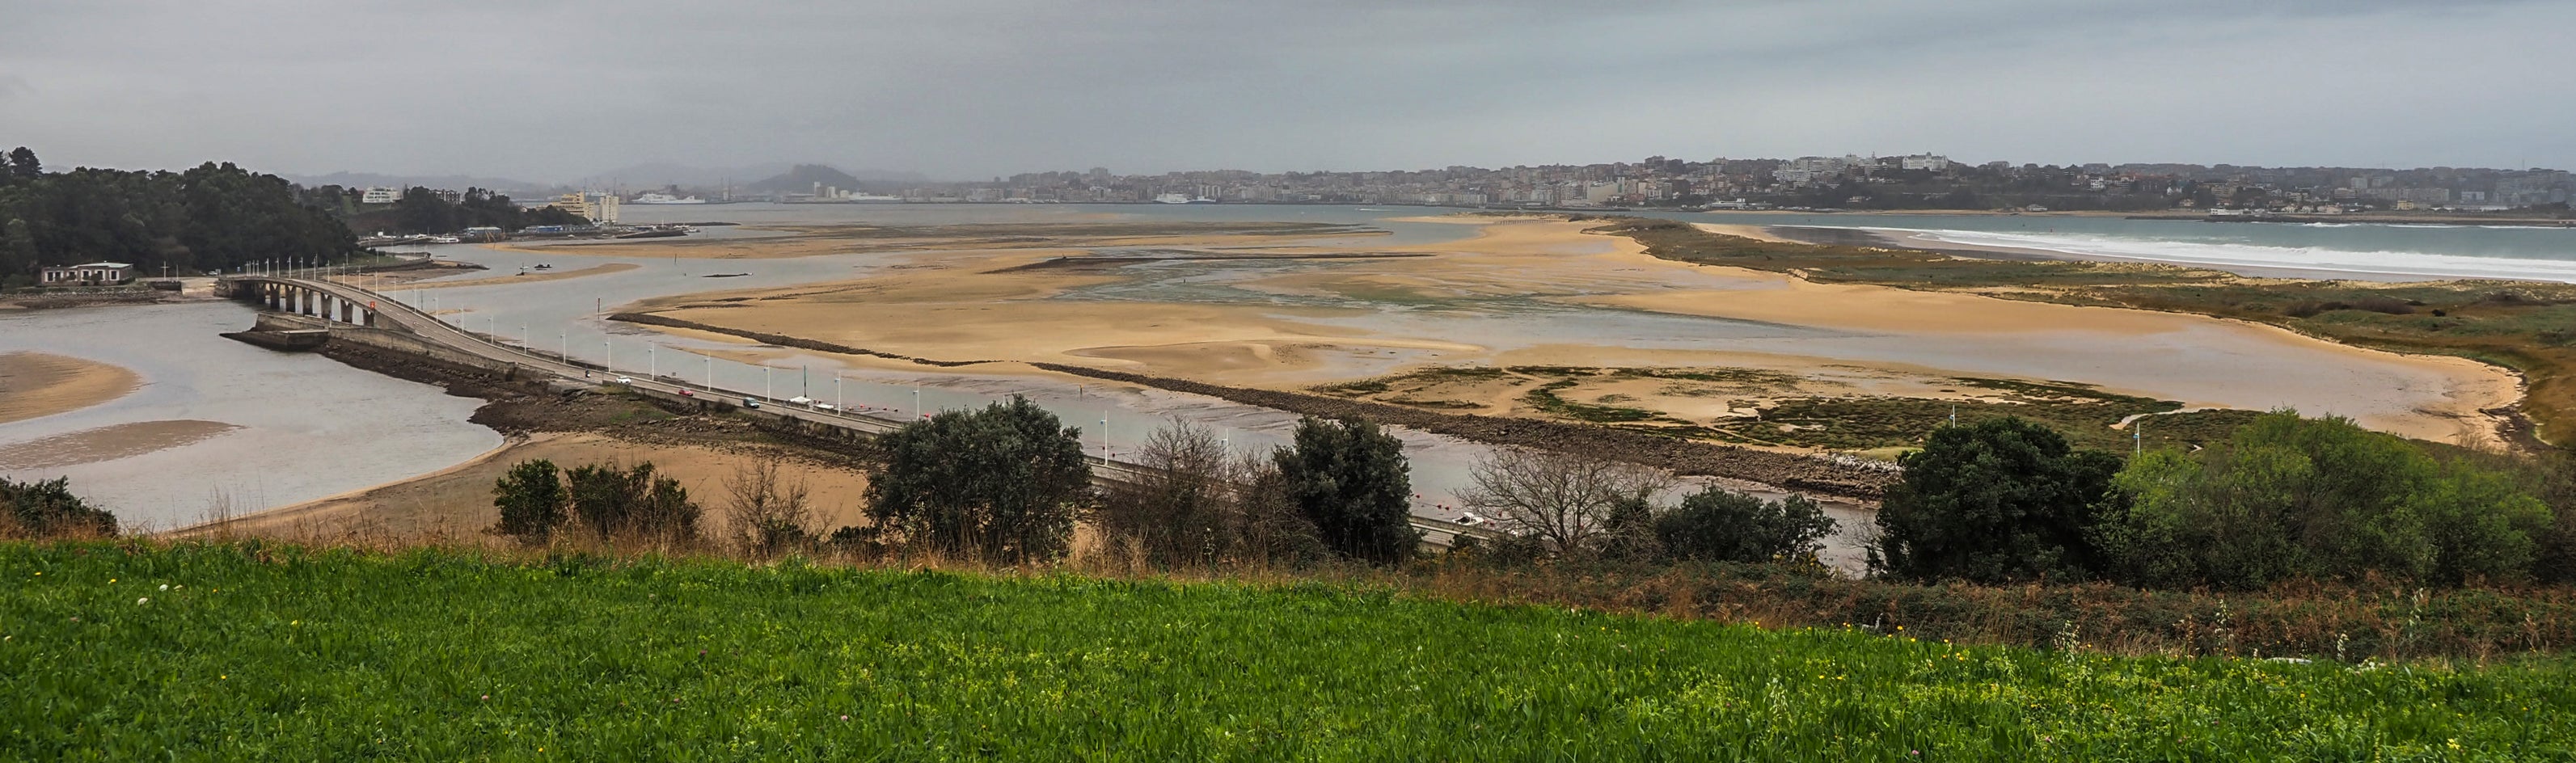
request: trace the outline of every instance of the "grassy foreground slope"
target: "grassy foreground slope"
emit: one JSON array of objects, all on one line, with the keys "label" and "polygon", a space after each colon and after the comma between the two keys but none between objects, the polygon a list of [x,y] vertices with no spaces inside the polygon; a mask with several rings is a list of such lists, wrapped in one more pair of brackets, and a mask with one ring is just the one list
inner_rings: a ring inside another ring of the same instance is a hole
[{"label": "grassy foreground slope", "polygon": [[32,759],[502,759],[1452,759],[2568,760],[2576,728],[2576,666],[2559,659],[2490,666],[2365,667],[2230,660],[2141,659],[1930,643],[1844,631],[1786,631],[1542,609],[1444,603],[1332,585],[1185,584],[677,562],[494,562],[437,550],[387,556],[254,545],[34,545],[0,543],[0,757]]}]

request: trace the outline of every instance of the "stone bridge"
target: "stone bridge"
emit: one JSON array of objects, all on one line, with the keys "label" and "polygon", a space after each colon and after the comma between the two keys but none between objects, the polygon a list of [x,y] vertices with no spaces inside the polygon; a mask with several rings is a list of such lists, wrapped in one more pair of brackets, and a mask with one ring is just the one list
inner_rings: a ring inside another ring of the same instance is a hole
[{"label": "stone bridge", "polygon": [[216,296],[238,299],[261,305],[269,311],[320,318],[326,321],[360,326],[381,327],[378,318],[380,296],[354,287],[329,282],[270,275],[232,275],[218,278],[215,287]]}]

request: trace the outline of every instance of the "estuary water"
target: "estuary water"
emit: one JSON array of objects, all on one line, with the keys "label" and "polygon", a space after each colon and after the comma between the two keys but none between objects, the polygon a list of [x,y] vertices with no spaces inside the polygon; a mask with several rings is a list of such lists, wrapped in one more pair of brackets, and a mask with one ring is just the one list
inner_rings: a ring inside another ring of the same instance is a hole
[{"label": "estuary water", "polygon": [[170,529],[221,516],[283,506],[413,477],[466,461],[502,444],[498,433],[466,420],[481,401],[445,395],[439,388],[363,371],[314,354],[272,351],[222,338],[219,333],[249,329],[256,315],[251,308],[230,301],[0,313],[0,352],[29,350],[85,358],[131,369],[144,379],[134,393],[101,405],[0,425],[0,476],[23,481],[69,477],[76,494],[113,512],[129,527],[146,530]]},{"label": "estuary water", "polygon": [[[71,476],[84,493],[136,524],[164,528],[193,523],[220,509],[243,514],[429,473],[463,462],[500,444],[496,433],[464,421],[478,402],[340,365],[325,358],[267,351],[214,336],[250,325],[251,310],[227,302],[20,313],[0,318],[0,351],[35,350],[90,358],[134,369],[147,379],[142,391],[103,406],[0,426],[0,449],[121,425],[166,421],[208,421],[227,427],[171,448],[92,462],[0,470],[13,480]],[[786,398],[800,394],[901,418],[1026,394],[1083,430],[1087,450],[1126,453],[1167,420],[1183,417],[1217,429],[1239,450],[1258,451],[1284,443],[1295,416],[1160,390],[1127,391],[1045,378],[850,367],[823,356],[785,351],[756,366],[722,358],[742,345],[703,342],[603,320],[601,310],[654,296],[847,280],[890,269],[903,255],[852,253],[789,259],[635,260],[636,269],[559,281],[408,291],[388,287],[389,295],[439,310],[451,323],[516,344],[614,363],[621,373],[653,372]],[[2517,268],[2544,274],[2576,266],[2576,231],[2382,226],[2317,227],[2086,218],[1898,215],[1725,215],[1641,213],[1696,222],[1862,228],[1949,237],[1942,240],[2143,259],[2234,258],[2294,267],[2374,267],[2386,271],[2452,271],[2468,276]],[[1365,225],[1387,233],[1308,242],[1358,246],[1437,244],[1474,235],[1470,226],[1396,220],[1455,211],[1414,207],[1070,205],[739,205],[627,211],[631,221],[931,225],[1014,222],[1286,221]],[[1995,347],[1932,346],[1867,335],[1750,325],[1630,312],[1564,310],[1505,321],[1511,341],[1604,341],[1818,348],[1822,345],[1933,365],[1953,352],[2030,359],[1998,373],[2099,380],[2122,369],[2084,365],[2083,347],[2057,348],[2033,336],[1960,339]],[[1482,445],[1408,432],[1421,513],[1454,518],[1455,497]],[[482,263],[493,269],[454,277],[486,277],[545,262],[564,269],[601,262],[589,257],[455,245],[424,248],[444,258]],[[1371,325],[1399,333],[1465,327],[1439,311],[1391,307]],[[773,236],[752,228],[711,227],[707,237]],[[1148,293],[1098,293],[1090,298],[1187,299]],[[1212,289],[1201,279],[1179,278],[1174,289]],[[1851,506],[1834,506],[1846,522],[1866,516]],[[2201,338],[2177,337],[2173,351],[2188,351]],[[2268,362],[2247,356],[2220,365]],[[2221,374],[2211,384],[2241,389]]]}]

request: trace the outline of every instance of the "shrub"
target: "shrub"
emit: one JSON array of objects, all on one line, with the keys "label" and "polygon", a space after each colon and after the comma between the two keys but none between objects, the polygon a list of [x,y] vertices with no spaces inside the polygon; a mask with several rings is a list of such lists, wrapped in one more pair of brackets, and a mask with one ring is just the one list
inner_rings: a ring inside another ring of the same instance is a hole
[{"label": "shrub", "polygon": [[2142,586],[2253,589],[2296,578],[2362,579],[2375,575],[2410,581],[2455,585],[2473,578],[2516,579],[2527,576],[2534,558],[2533,536],[2549,527],[2549,509],[2501,474],[2460,458],[2442,462],[2395,436],[2366,431],[2344,418],[2305,419],[2292,412],[2275,412],[2239,430],[2226,446],[2195,456],[2168,451],[2146,454],[2121,472],[2096,534],[2115,578]]},{"label": "shrub", "polygon": [[1289,498],[1303,516],[1315,526],[1326,547],[1343,556],[1379,563],[1391,563],[1412,556],[1421,534],[1410,525],[1409,467],[1402,453],[1401,442],[1366,420],[1327,420],[1304,417],[1295,433],[1293,447],[1279,448],[1272,456]]},{"label": "shrub", "polygon": [[1160,565],[1258,560],[1283,561],[1310,559],[1324,555],[1313,528],[1284,497],[1284,486],[1274,465],[1264,459],[1234,457],[1208,428],[1177,421],[1154,432],[1136,456],[1140,469],[1136,479],[1111,486],[1094,516],[1103,534],[1134,543],[1148,561]]},{"label": "shrub", "polygon": [[730,500],[726,508],[727,527],[734,544],[744,552],[759,556],[769,556],[804,545],[812,539],[808,525],[812,520],[808,486],[802,479],[782,478],[775,458],[763,457],[739,467],[724,483]]},{"label": "shrub", "polygon": [[664,542],[692,542],[699,538],[697,523],[702,512],[675,479],[657,475],[651,462],[642,463],[630,469],[598,464],[584,465],[568,470],[569,500],[574,514],[602,540],[636,538]]},{"label": "shrub", "polygon": [[1712,486],[1684,498],[1679,506],[1656,519],[1655,531],[1665,554],[1673,558],[1698,561],[1752,563],[1812,560],[1836,525],[1811,498],[1794,494],[1781,501],[1766,501],[1748,494]]},{"label": "shrub", "polygon": [[1882,535],[1871,551],[1871,567],[1886,575],[1921,580],[1956,578],[1983,583],[2082,579],[2094,573],[2097,553],[2087,535],[2095,506],[2106,493],[2121,461],[2108,453],[2072,450],[2061,435],[2039,424],[2009,417],[1934,430],[1923,449],[1900,456],[1906,478],[1889,490],[1877,519]]},{"label": "shrub", "polygon": [[519,462],[495,482],[493,504],[499,511],[499,519],[492,532],[531,541],[542,541],[567,519],[565,509],[570,497],[560,478],[560,469],[549,460],[540,459]]},{"label": "shrub", "polygon": [[1016,395],[1007,403],[994,403],[979,411],[945,411],[879,438],[876,445],[885,467],[869,481],[868,512],[887,539],[1006,562],[1055,559],[1067,551],[1077,511],[1093,502],[1089,468],[1081,451],[1078,429],[1063,427],[1055,415]]},{"label": "shrub", "polygon": [[0,514],[0,537],[111,537],[118,534],[118,521],[111,512],[91,507],[68,490],[68,478],[28,482],[17,482],[0,477],[0,507],[7,511]]}]

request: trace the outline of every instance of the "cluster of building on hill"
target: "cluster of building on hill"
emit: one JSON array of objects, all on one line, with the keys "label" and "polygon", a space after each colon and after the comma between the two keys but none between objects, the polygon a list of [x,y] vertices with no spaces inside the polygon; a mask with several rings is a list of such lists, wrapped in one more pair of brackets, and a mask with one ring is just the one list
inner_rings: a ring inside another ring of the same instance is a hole
[{"label": "cluster of building on hill", "polygon": [[[865,200],[1009,203],[1147,202],[1177,198],[1234,203],[1418,204],[1473,207],[1824,209],[2001,209],[2124,210],[2216,209],[2322,213],[2399,209],[2501,210],[2565,205],[2576,184],[2565,171],[2431,168],[2409,170],[2176,164],[2062,165],[1957,162],[1936,154],[1691,161],[1655,156],[1637,162],[1485,168],[1460,166],[1410,171],[1260,173],[1228,170],[1121,176],[1105,170],[1027,173],[988,181],[875,187]],[[857,191],[835,188],[835,197]]]}]

